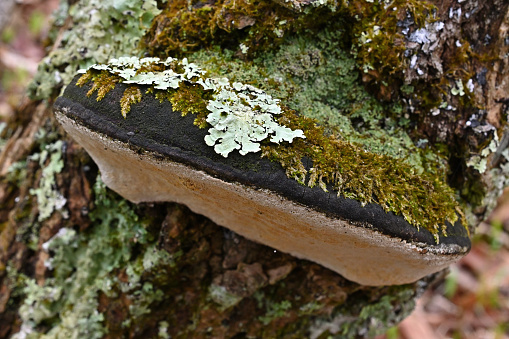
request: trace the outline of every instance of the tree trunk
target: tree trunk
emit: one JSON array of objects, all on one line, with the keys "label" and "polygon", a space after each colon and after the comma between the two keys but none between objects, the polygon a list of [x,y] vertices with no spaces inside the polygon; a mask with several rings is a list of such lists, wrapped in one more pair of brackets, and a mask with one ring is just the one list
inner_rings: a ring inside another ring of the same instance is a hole
[{"label": "tree trunk", "polygon": [[[144,337],[285,338],[366,337],[380,334],[409,315],[418,296],[431,284],[441,281],[444,271],[411,284],[385,287],[360,286],[323,267],[248,240],[175,203],[153,203],[131,204],[103,185],[97,167],[83,149],[66,134],[53,117],[52,103],[78,69],[124,55],[176,56],[205,61],[227,69],[226,74],[240,81],[261,81],[237,68],[293,46],[311,44],[311,36],[325,37],[347,52],[341,60],[352,60],[353,83],[369,95],[383,111],[383,121],[396,121],[395,129],[404,130],[415,145],[424,140],[443,163],[449,184],[458,194],[471,229],[487,216],[509,179],[506,121],[508,105],[509,4],[502,0],[478,1],[394,1],[388,10],[382,1],[352,1],[342,5],[310,1],[261,1],[255,5],[249,2],[149,1],[127,0],[111,5],[92,0],[82,0],[71,5],[64,4],[56,16],[47,58],[42,62],[30,90],[33,99],[18,110],[3,132],[4,143],[0,158],[0,337],[106,337]],[[288,56],[284,67],[295,82],[330,76],[321,73],[327,47],[325,43]],[[348,124],[362,129],[370,122],[362,115],[352,116]],[[312,99],[330,106],[329,98]],[[217,52],[229,55],[224,61]]]}]

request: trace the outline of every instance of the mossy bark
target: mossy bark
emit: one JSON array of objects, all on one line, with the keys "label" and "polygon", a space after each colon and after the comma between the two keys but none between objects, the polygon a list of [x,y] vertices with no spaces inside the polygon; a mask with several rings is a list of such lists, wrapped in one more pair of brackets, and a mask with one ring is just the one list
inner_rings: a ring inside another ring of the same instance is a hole
[{"label": "mossy bark", "polygon": [[[132,205],[102,185],[95,165],[79,145],[65,135],[52,116],[51,105],[62,85],[50,73],[51,81],[37,80],[46,93],[53,93],[45,102],[34,100],[19,108],[1,137],[6,140],[0,159],[0,337],[26,334],[31,336],[142,337],[180,338],[195,337],[305,337],[322,338],[332,335],[343,337],[372,336],[399,322],[412,311],[415,299],[429,284],[440,279],[442,275],[428,277],[411,285],[373,288],[357,285],[322,267],[249,241],[176,203]],[[419,41],[406,48],[419,57],[414,64],[391,54],[391,61],[400,60],[403,64],[362,73],[361,83],[381,101],[390,101],[397,97],[408,103],[408,119],[415,121],[411,133],[415,141],[424,138],[447,148],[450,184],[461,192],[464,203],[470,211],[472,225],[484,217],[509,176],[505,171],[506,160],[502,157],[508,102],[508,51],[509,5],[501,0],[479,3],[448,1],[436,2],[435,16],[442,20],[446,29],[436,37],[434,49],[427,49]],[[239,31],[255,25],[253,14],[226,10],[223,15],[236,15],[238,27],[215,27],[214,39],[223,39],[231,31],[234,40],[224,40],[226,48],[246,37]],[[482,173],[467,164],[472,156],[487,148],[495,134],[501,141],[485,156],[487,167]],[[441,99],[457,105],[455,110],[439,109],[440,115],[433,108],[437,93],[444,93]],[[458,80],[466,87],[469,79],[476,79],[476,87],[462,96]],[[75,14],[67,19],[78,27],[90,24]],[[305,29],[300,18],[290,30],[293,35]],[[253,34],[249,40],[263,48],[263,35]],[[61,71],[74,62],[69,59],[54,67]],[[399,90],[402,83],[416,87],[415,91]],[[489,131],[473,130],[479,126],[493,126]],[[263,2],[264,12],[277,3]],[[158,50],[153,41],[144,40],[152,50]],[[306,6],[308,2],[292,1],[296,7]],[[201,8],[200,21],[210,14]],[[285,18],[296,14],[284,8]],[[115,18],[113,32],[121,21]],[[359,53],[362,57],[364,63],[369,54]],[[379,77],[390,74],[389,82]],[[89,6],[102,6],[89,0]],[[344,15],[356,14],[357,8]],[[270,28],[279,38],[280,32]],[[134,1],[125,1],[128,8]]]}]

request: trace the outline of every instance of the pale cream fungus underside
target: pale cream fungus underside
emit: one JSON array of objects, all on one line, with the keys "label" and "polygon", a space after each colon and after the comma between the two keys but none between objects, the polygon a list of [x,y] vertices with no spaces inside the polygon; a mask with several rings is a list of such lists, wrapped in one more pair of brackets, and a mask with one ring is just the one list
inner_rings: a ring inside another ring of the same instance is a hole
[{"label": "pale cream fungus underside", "polygon": [[441,270],[461,258],[464,254],[448,254],[436,247],[430,250],[430,246],[403,241],[363,227],[352,225],[347,221],[328,217],[324,214],[289,200],[269,190],[252,188],[238,183],[227,182],[185,165],[165,160],[157,160],[150,151],[139,155],[131,150],[127,144],[95,132],[79,124],[57,111],[55,115],[65,129],[90,155],[98,165],[103,180],[108,187],[134,203],[171,201],[187,205],[192,211],[206,216],[215,222],[251,240],[267,245],[296,257],[313,261],[326,267],[359,284],[375,286],[411,283],[427,275]]}]

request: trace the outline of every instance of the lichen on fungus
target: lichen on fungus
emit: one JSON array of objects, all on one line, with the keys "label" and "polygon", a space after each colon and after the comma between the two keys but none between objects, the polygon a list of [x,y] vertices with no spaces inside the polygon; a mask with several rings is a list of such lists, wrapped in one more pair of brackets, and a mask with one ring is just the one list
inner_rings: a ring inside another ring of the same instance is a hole
[{"label": "lichen on fungus", "polygon": [[207,117],[206,121],[213,127],[208,130],[210,134],[205,137],[206,144],[214,147],[216,152],[226,157],[233,149],[239,149],[239,153],[244,155],[250,152],[257,152],[261,149],[259,142],[270,137],[270,142],[278,144],[283,141],[291,142],[296,138],[304,138],[303,130],[297,129],[293,130],[280,125],[272,117],[281,113],[281,108],[278,101],[255,87],[236,82],[229,86],[224,86],[216,96],[214,100],[210,101],[207,107],[211,113]]},{"label": "lichen on fungus", "polygon": [[[278,101],[263,91],[252,86],[243,84],[237,82],[231,83],[225,78],[209,78],[204,76],[205,71],[193,63],[189,63],[187,59],[180,61],[170,57],[163,61],[158,58],[147,58],[125,57],[117,59],[112,59],[107,65],[93,65],[87,70],[79,71],[85,74],[78,80],[77,85],[81,86],[89,80],[93,80],[93,85],[86,95],[90,96],[93,92],[98,91],[97,101],[103,100],[105,94],[114,87],[116,83],[121,82],[128,84],[149,85],[155,90],[170,92],[166,96],[170,102],[181,102],[183,98],[187,98],[191,103],[196,102],[198,106],[193,105],[182,111],[183,116],[189,112],[202,112],[203,108],[200,104],[205,104],[196,94],[200,92],[186,90],[191,85],[195,88],[199,85],[204,92],[209,92],[212,98],[205,103],[208,111],[204,122],[204,116],[199,115],[194,124],[204,127],[206,121],[210,127],[205,138],[206,144],[214,147],[215,152],[225,157],[236,148],[243,155],[260,150],[260,142],[269,138],[272,143],[279,143],[283,141],[291,142],[295,138],[304,138],[302,130],[292,130],[277,123],[274,117],[282,112]],[[131,86],[125,91],[120,103],[124,118],[130,109],[130,105],[141,100],[141,91]],[[164,69],[157,72],[144,72],[143,70],[156,68]],[[165,94],[159,94],[158,98],[164,98]],[[97,76],[89,74],[98,72]],[[180,86],[187,83],[186,87]]]}]

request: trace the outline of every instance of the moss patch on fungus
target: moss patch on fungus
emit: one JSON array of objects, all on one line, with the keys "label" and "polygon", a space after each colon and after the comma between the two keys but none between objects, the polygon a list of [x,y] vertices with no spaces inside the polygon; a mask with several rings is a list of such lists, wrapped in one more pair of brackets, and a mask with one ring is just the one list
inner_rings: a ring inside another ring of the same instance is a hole
[{"label": "moss patch on fungus", "polygon": [[[142,98],[142,94],[140,89],[136,86],[129,86],[124,92],[123,96],[120,101],[121,108],[121,112],[124,118],[126,118],[127,114],[130,110],[132,105],[140,102]],[[98,96],[97,95],[99,101],[99,94]]]},{"label": "moss patch on fungus", "polygon": [[[212,95],[211,91],[205,91],[202,86],[194,84],[183,83],[167,100],[172,103],[174,109],[180,112],[184,116],[190,113],[196,115],[194,123],[197,126],[201,128],[205,128],[209,125],[206,120],[208,115],[207,104],[212,99]],[[156,99],[158,94],[165,91],[156,92]]]},{"label": "moss patch on fungus", "polygon": [[[102,71],[93,77],[93,85],[91,89],[87,93],[88,97],[92,96],[97,91],[97,101],[102,100],[108,92],[115,88],[115,84],[121,80],[117,75],[113,75],[106,71]],[[79,79],[81,84],[88,82],[85,77],[85,79]]]},{"label": "moss patch on fungus", "polygon": [[[203,69],[185,59],[179,63],[171,58],[164,61],[154,58],[140,59],[126,58],[112,61],[109,65],[92,66],[78,82],[97,81],[99,89],[111,87],[98,81],[108,71],[126,83],[150,86],[149,92],[161,100],[168,100],[182,109],[182,114],[196,113],[199,117],[195,124],[212,126],[204,141],[218,153],[226,157],[236,148],[242,154],[263,150],[262,155],[281,164],[289,176],[302,184],[312,187],[318,185],[324,190],[332,189],[340,195],[357,200],[364,204],[375,202],[379,204],[387,211],[401,215],[412,225],[425,228],[437,237],[439,233],[445,234],[446,222],[455,223],[461,213],[451,188],[436,175],[420,171],[408,164],[388,155],[372,153],[363,147],[337,137],[332,131],[318,125],[316,119],[303,116],[283,106],[269,95],[254,87],[237,82],[230,83],[226,78],[207,78]],[[151,63],[166,66],[165,70],[158,72],[138,72],[141,66],[147,67]],[[305,157],[312,160],[312,166],[308,171],[302,162]],[[235,124],[240,124],[238,131]]]},{"label": "moss patch on fungus", "polygon": [[[288,175],[302,184],[312,187],[318,185],[325,191],[329,186],[340,195],[359,201],[363,204],[378,203],[386,210],[402,216],[412,225],[425,228],[435,235],[441,232],[446,235],[444,220],[453,223],[458,220],[457,213],[462,213],[454,196],[454,192],[447,184],[428,173],[417,174],[413,167],[394,158],[365,151],[362,147],[340,140],[333,135],[327,135],[323,127],[317,126],[315,120],[298,115],[288,109],[279,119],[280,123],[294,129],[298,128],[304,131],[306,138],[294,140],[291,144],[287,143],[264,146],[262,156],[281,163]],[[308,171],[302,162],[304,158],[312,159],[312,166]]]}]

